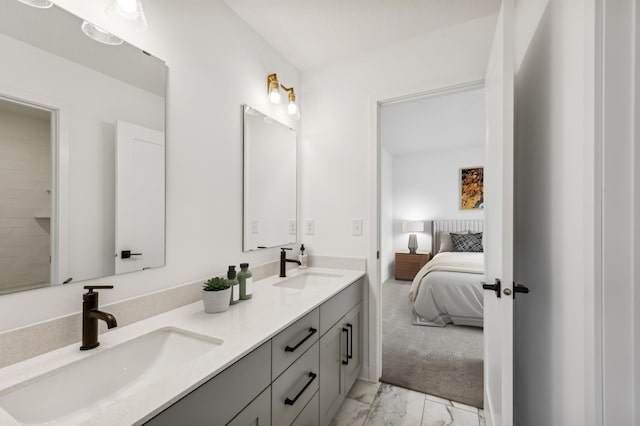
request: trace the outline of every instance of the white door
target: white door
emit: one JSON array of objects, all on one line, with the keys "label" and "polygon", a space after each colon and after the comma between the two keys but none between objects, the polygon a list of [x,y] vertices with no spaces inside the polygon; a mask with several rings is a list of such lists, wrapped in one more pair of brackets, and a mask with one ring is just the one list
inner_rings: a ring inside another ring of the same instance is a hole
[{"label": "white door", "polygon": [[163,132],[117,120],[116,139],[116,210],[115,270],[116,274],[140,270],[164,265],[165,249],[165,137]]},{"label": "white door", "polygon": [[485,398],[484,407],[488,425],[499,426],[511,426],[513,422],[513,212],[513,145],[514,123],[514,91],[513,0],[503,0],[498,20],[485,81],[486,88],[487,126],[485,184],[485,224],[483,241],[485,253],[485,281],[494,285],[499,280],[501,287],[499,292],[484,290],[484,378]]}]

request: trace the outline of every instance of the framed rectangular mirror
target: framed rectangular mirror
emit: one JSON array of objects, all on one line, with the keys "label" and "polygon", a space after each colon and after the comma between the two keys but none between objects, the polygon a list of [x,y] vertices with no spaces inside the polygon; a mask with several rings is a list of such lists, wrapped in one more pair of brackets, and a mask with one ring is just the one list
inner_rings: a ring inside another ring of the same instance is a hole
[{"label": "framed rectangular mirror", "polygon": [[101,44],[85,36],[81,29],[83,20],[56,6],[46,9],[33,8],[16,1],[2,1],[0,5],[0,51],[4,60],[0,72],[0,289],[0,294],[96,278],[165,265],[165,95],[167,68],[163,61],[125,42],[116,46]]},{"label": "framed rectangular mirror", "polygon": [[243,207],[243,250],[247,251],[290,244],[297,242],[297,201],[296,197],[297,185],[297,140],[296,131],[283,124],[244,104],[243,109],[244,132],[243,143],[244,150]]}]

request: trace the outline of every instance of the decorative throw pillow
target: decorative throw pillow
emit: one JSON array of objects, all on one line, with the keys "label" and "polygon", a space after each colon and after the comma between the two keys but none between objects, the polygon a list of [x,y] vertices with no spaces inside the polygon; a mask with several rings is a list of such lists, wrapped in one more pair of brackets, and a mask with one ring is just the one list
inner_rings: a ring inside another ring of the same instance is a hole
[{"label": "decorative throw pillow", "polygon": [[[439,234],[440,247],[439,248],[438,253],[443,252],[450,252],[454,251],[453,243],[452,240],[451,233],[444,231],[440,231]],[[457,235],[466,234],[470,231],[462,231],[461,233],[457,233]]]},{"label": "decorative throw pillow", "polygon": [[438,253],[445,252],[451,252],[453,249],[453,244],[451,236],[449,232],[441,231],[440,232],[439,238],[440,242],[440,246],[438,252]]},{"label": "decorative throw pillow", "polygon": [[468,234],[479,235],[480,237],[481,245],[483,241],[483,232],[475,232],[469,231]]},{"label": "decorative throw pillow", "polygon": [[482,233],[475,234],[451,234],[454,252],[483,252],[482,239]]}]

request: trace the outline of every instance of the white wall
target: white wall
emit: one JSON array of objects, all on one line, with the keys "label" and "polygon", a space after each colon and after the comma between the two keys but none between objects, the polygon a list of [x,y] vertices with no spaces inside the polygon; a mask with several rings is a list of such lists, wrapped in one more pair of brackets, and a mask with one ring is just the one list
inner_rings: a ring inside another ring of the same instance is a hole
[{"label": "white wall", "polygon": [[[377,122],[377,102],[480,80],[484,78],[496,17],[490,16],[426,34],[420,37],[383,47],[340,63],[303,72],[302,100],[303,128],[301,147],[302,191],[302,220],[309,218],[315,219],[315,235],[302,235],[310,254],[356,257],[366,256],[368,277],[372,280],[366,294],[365,318],[371,318],[370,313],[377,309],[377,287],[378,275],[376,253],[377,235],[372,235],[372,230],[377,228],[377,165],[379,161],[375,133]],[[367,323],[364,346],[369,349],[365,354],[363,374],[376,381],[381,370],[381,356],[376,339],[379,323]],[[353,236],[351,230],[352,220],[361,218],[364,223],[362,236]]]},{"label": "white wall", "polygon": [[[220,0],[190,0],[178,2],[144,2],[149,28],[145,33],[119,33],[134,44],[165,60],[169,67],[167,121],[167,267],[100,279],[96,282],[114,284],[116,289],[101,292],[101,304],[113,302],[224,272],[227,265],[245,261],[256,264],[277,259],[277,249],[248,253],[242,253],[242,111],[240,105],[246,103],[269,114],[265,93],[267,75],[276,71],[283,84],[300,88],[299,72],[269,46]],[[81,310],[82,282],[59,287],[24,292],[0,297],[0,331]],[[105,1],[57,0],[58,4],[107,29],[114,26],[104,17]]]},{"label": "white wall", "polygon": [[[433,151],[417,154],[397,156],[393,157],[393,226],[394,230],[393,247],[395,251],[407,251],[408,239],[408,234],[402,232],[402,220],[422,220],[426,221],[424,233],[417,233],[418,241],[418,251],[431,252],[432,237],[430,231],[431,220],[438,219],[483,219],[483,210],[460,210],[460,169],[464,167],[484,166],[484,147],[477,147],[444,151]],[[484,133],[477,138],[484,139]]]},{"label": "white wall", "polygon": [[593,297],[595,252],[594,187],[593,72],[593,2],[581,0],[549,1],[545,9],[539,9],[541,1],[519,1],[516,11],[517,70],[515,92],[516,99],[515,176],[515,280],[530,287],[531,293],[517,298],[515,304],[515,413],[519,425],[597,425],[593,379],[594,301]]},{"label": "white wall", "polygon": [[[370,120],[370,101],[420,92],[483,79],[495,22],[495,16],[490,16],[438,31],[410,40],[384,47],[341,63],[309,71],[303,73],[302,111],[304,115],[302,146],[303,191],[302,208],[303,218],[315,218],[315,236],[305,236],[311,253],[350,256],[362,256],[367,254],[370,213],[369,206],[370,189],[369,170],[371,161]],[[351,236],[351,220],[355,218],[365,218],[365,237]]]},{"label": "white wall", "polygon": [[380,282],[384,282],[394,274],[395,253],[393,239],[394,239],[393,230],[394,225],[393,216],[394,203],[393,188],[393,158],[390,153],[381,148],[380,169],[380,247],[381,254],[380,258],[381,270]]},{"label": "white wall", "polygon": [[0,272],[0,294],[6,291],[15,291],[16,288],[49,284],[50,268],[49,258],[50,252],[50,220],[45,217],[51,216],[51,153],[50,122],[48,114],[42,112],[37,115],[19,110],[9,110],[0,104],[0,168]]}]

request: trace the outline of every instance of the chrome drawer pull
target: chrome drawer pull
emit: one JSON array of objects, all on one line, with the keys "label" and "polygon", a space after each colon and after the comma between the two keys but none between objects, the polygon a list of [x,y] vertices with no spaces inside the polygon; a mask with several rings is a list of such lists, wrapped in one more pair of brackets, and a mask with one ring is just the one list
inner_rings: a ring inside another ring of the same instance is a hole
[{"label": "chrome drawer pull", "polygon": [[294,346],[292,347],[287,345],[285,348],[285,352],[293,352],[299,347],[313,335],[317,332],[317,329],[310,327],[308,331],[309,333],[298,343]]},{"label": "chrome drawer pull", "polygon": [[302,389],[293,399],[289,399],[288,396],[285,400],[285,405],[294,405],[295,403],[316,378],[317,376],[315,373],[311,372],[307,375],[310,379]]}]

